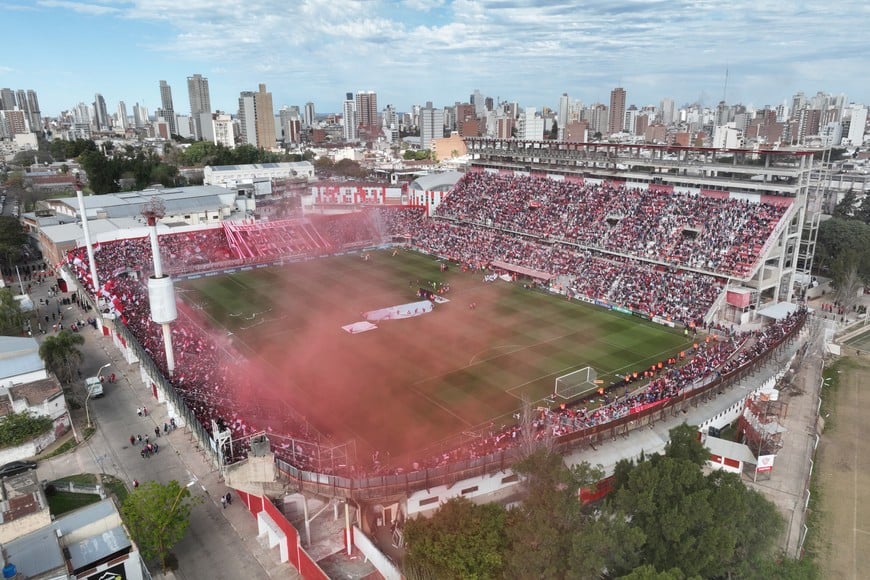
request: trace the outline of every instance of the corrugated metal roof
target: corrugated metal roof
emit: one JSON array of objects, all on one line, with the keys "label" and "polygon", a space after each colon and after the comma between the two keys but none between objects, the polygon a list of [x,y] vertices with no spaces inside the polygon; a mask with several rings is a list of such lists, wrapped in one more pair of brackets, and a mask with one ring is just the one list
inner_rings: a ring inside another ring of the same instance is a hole
[{"label": "corrugated metal roof", "polygon": [[[81,508],[59,517],[48,526],[5,543],[4,547],[9,559],[25,577],[32,577],[66,565],[57,534],[58,529],[63,537],[107,518],[109,522],[116,519],[120,522],[120,517],[111,499],[107,499]],[[97,528],[92,536],[68,544],[70,559],[74,569],[79,570],[99,560],[116,553],[128,550],[133,545],[123,528],[119,525],[104,529]]]},{"label": "corrugated metal roof", "polygon": [[449,171],[447,172],[431,174],[419,177],[410,184],[411,188],[424,191],[446,191],[453,187],[464,174],[457,171]]},{"label": "corrugated metal roof", "polygon": [[1,336],[0,341],[0,381],[8,379],[24,374],[44,369],[44,364],[38,354],[39,346],[36,340],[31,337],[17,337]]}]

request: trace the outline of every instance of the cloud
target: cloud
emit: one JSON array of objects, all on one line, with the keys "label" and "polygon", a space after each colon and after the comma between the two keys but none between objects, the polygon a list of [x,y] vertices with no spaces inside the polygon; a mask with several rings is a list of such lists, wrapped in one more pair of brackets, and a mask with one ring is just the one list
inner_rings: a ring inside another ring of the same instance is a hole
[{"label": "cloud", "polygon": [[[782,76],[798,79],[814,91],[829,85],[831,80],[844,80],[848,90],[870,98],[861,82],[864,68],[860,56],[870,54],[870,36],[858,34],[833,34],[818,27],[830,10],[830,5],[772,0],[733,0],[726,7],[718,0],[385,0],[302,0],[289,4],[284,0],[133,0],[38,0],[38,6],[104,17],[109,22],[145,23],[150,33],[136,38],[148,58],[190,62],[201,70],[212,69],[243,90],[259,77],[275,91],[290,96],[311,86],[324,91],[332,82],[336,94],[359,87],[376,89],[394,102],[403,99],[452,103],[477,86],[487,93],[528,101],[535,105],[551,104],[563,90],[586,99],[606,99],[611,87],[621,85],[640,101],[655,102],[664,95],[691,98],[701,93],[720,94],[722,70],[728,65],[735,94],[741,82],[762,93],[757,99],[770,101],[783,90]],[[870,4],[857,0],[840,0],[838,13],[848,14],[852,30],[865,30],[870,22]],[[821,58],[837,64],[838,69],[825,71]]]},{"label": "cloud", "polygon": [[79,13],[93,15],[102,15],[120,13],[119,7],[109,6],[104,4],[92,3],[76,2],[64,0],[38,0],[37,4],[42,7],[67,9]]}]

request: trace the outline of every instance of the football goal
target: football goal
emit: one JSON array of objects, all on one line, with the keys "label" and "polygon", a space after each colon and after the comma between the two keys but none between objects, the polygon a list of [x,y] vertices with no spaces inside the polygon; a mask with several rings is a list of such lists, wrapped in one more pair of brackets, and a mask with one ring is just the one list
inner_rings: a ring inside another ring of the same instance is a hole
[{"label": "football goal", "polygon": [[554,395],[565,400],[569,400],[595,391],[598,386],[596,383],[597,375],[596,371],[591,367],[586,367],[579,370],[560,376],[555,379],[555,388]]}]

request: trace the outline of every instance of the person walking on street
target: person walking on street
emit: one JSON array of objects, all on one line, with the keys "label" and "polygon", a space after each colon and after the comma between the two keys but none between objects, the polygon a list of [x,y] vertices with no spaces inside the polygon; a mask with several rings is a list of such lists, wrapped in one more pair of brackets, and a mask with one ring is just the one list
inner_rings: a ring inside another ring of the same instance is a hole
[{"label": "person walking on street", "polygon": [[140,417],[142,417],[142,408],[138,407],[137,408],[137,415]]},{"label": "person walking on street", "polygon": [[155,426],[154,431],[155,433],[155,437],[158,438],[160,437],[160,428],[157,426]]},{"label": "person walking on street", "polygon": [[221,496],[221,499],[222,507],[225,509],[227,505],[226,496]]},{"label": "person walking on street", "polygon": [[144,405],[142,408],[142,412],[144,416],[147,416],[148,414],[147,408]]},{"label": "person walking on street", "polygon": [[130,442],[131,446],[135,446],[136,440],[135,436],[133,435],[131,435],[130,438]]}]

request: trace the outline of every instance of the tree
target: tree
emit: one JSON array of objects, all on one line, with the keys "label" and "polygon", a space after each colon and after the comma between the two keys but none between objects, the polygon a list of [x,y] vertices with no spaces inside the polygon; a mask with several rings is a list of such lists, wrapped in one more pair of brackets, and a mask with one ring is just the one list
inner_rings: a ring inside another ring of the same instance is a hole
[{"label": "tree", "polygon": [[630,573],[623,576],[619,576],[620,580],[686,580],[686,576],[682,571],[677,568],[664,572],[658,572],[655,567],[647,564],[637,567]]},{"label": "tree", "polygon": [[863,283],[858,274],[858,268],[856,263],[851,263],[843,266],[844,271],[840,272],[838,267],[835,273],[834,280],[836,288],[835,296],[837,301],[848,311],[858,302],[858,293],[863,287]]},{"label": "tree", "polygon": [[192,496],[187,486],[181,486],[178,481],[173,480],[166,484],[150,481],[135,489],[128,495],[122,506],[121,512],[124,522],[145,559],[159,559],[164,572],[167,570],[168,557],[172,548],[182,539],[189,525],[191,510],[201,500]]},{"label": "tree", "polygon": [[833,217],[841,219],[848,219],[852,217],[854,213],[857,200],[857,194],[851,187],[844,195],[840,202],[834,207]]},{"label": "tree", "polygon": [[561,578],[567,575],[575,534],[581,529],[583,521],[578,493],[580,487],[593,484],[601,479],[602,472],[584,463],[569,469],[565,464],[561,455],[543,449],[514,464],[513,470],[522,475],[523,497],[522,505],[509,512],[507,533],[510,545],[506,558],[505,576],[513,578]]},{"label": "tree", "polygon": [[12,216],[0,216],[0,259],[5,267],[11,267],[22,262],[23,258],[24,248],[28,241],[28,238],[20,221]]},{"label": "tree", "polygon": [[689,460],[657,455],[650,460],[640,464],[631,471],[627,485],[616,493],[613,504],[631,518],[631,522],[645,532],[646,539],[641,551],[644,562],[659,570],[679,569],[689,577],[698,576],[706,578],[751,577],[753,569],[767,558],[783,524],[775,507],[756,492],[746,488],[737,475],[719,471],[704,476],[700,467]]},{"label": "tree", "polygon": [[684,423],[669,430],[669,440],[665,448],[665,455],[673,459],[685,459],[701,467],[706,463],[710,456],[710,453],[699,440],[697,428]]},{"label": "tree", "polygon": [[53,428],[54,423],[50,417],[42,415],[35,415],[29,411],[23,413],[9,412],[0,419],[0,448],[19,445],[47,432]]},{"label": "tree", "polygon": [[[870,226],[858,220],[850,220],[833,218],[822,222],[819,227],[816,251],[816,268],[819,273],[827,275],[847,273],[851,264],[857,265],[859,277],[865,280],[870,280]],[[846,253],[854,257],[845,260]]]},{"label": "tree", "polygon": [[412,578],[472,578],[477,579],[500,578],[504,563],[504,555],[507,544],[505,529],[506,511],[498,504],[475,505],[466,498],[455,498],[448,501],[437,510],[431,519],[419,518],[408,521],[405,527],[405,539],[407,554],[404,562],[406,575]]},{"label": "tree", "polygon": [[20,335],[23,329],[25,316],[20,307],[19,303],[14,297],[13,293],[10,288],[0,288],[0,335]]},{"label": "tree", "polygon": [[44,361],[47,368],[57,376],[61,383],[68,384],[76,377],[79,365],[83,357],[77,346],[84,343],[84,337],[78,333],[73,333],[67,330],[62,330],[58,334],[47,336],[39,347],[39,356]]}]

